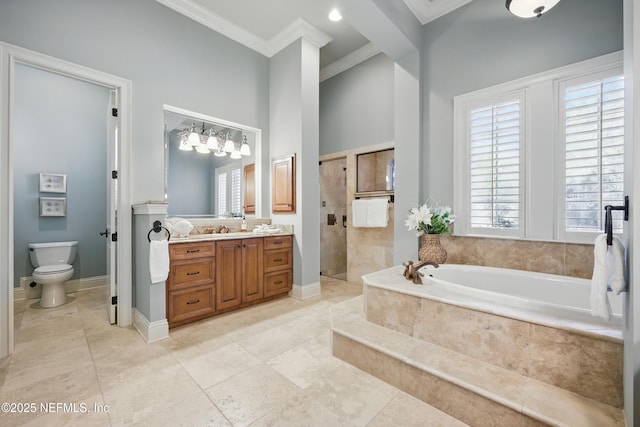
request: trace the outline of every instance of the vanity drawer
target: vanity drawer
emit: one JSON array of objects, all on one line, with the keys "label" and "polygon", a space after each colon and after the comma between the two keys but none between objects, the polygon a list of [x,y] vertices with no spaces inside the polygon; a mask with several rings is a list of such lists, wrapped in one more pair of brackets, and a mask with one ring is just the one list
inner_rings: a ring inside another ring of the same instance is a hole
[{"label": "vanity drawer", "polygon": [[277,250],[264,251],[264,273],[285,269],[292,269],[292,249],[291,248],[287,249]]},{"label": "vanity drawer", "polygon": [[293,275],[291,270],[279,271],[281,272],[268,273],[264,275],[264,296],[267,297],[273,296],[285,293],[291,290],[293,281],[292,275]]},{"label": "vanity drawer", "polygon": [[290,248],[292,247],[292,236],[286,236],[264,237],[264,249],[265,251],[273,249],[277,249]]},{"label": "vanity drawer", "polygon": [[207,242],[185,243],[175,243],[169,245],[170,257],[171,260],[193,259],[194,258],[215,256],[215,242],[211,241]]},{"label": "vanity drawer", "polygon": [[168,282],[168,290],[170,291],[194,286],[215,284],[215,258],[203,258],[201,259],[176,261],[172,261],[171,264]]},{"label": "vanity drawer", "polygon": [[196,318],[205,317],[215,312],[215,285],[207,285],[199,287],[168,292],[168,321],[171,327],[177,323]]}]

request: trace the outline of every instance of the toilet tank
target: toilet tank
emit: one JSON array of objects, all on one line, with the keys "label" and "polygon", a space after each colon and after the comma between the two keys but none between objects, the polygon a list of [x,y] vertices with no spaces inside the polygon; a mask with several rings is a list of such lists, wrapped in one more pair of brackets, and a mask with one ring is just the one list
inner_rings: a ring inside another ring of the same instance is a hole
[{"label": "toilet tank", "polygon": [[65,242],[33,243],[28,244],[30,261],[35,268],[46,265],[67,264],[72,264],[76,258],[77,252],[78,241],[69,241]]}]

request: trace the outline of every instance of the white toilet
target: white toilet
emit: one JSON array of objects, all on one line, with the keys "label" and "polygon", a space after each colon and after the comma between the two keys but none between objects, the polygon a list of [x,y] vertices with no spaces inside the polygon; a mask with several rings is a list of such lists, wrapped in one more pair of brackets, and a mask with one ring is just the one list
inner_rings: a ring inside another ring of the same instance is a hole
[{"label": "white toilet", "polygon": [[42,285],[42,294],[39,306],[47,308],[56,307],[65,303],[66,299],[64,287],[64,283],[72,277],[74,272],[72,265],[77,255],[78,241],[70,241],[66,242],[36,243],[28,244],[30,260],[35,269],[32,276],[35,282]]}]

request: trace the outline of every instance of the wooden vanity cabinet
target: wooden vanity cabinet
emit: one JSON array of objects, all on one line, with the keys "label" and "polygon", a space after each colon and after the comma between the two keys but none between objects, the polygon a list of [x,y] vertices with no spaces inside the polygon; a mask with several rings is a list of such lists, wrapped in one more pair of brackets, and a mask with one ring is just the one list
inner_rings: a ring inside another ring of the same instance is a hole
[{"label": "wooden vanity cabinet", "polygon": [[263,272],[262,268],[263,260],[263,238],[258,238],[220,241],[216,243],[217,262],[216,266],[217,280],[217,310],[225,310],[237,307],[242,304],[260,300],[264,297],[263,286]]},{"label": "wooden vanity cabinet", "polygon": [[292,289],[293,279],[293,237],[289,236],[251,237],[239,239],[195,242],[173,243],[169,245],[170,263],[170,272],[166,283],[167,291],[167,317],[170,328],[253,304],[286,294]]},{"label": "wooden vanity cabinet", "polygon": [[215,304],[215,246],[213,242],[199,242],[197,243],[178,243],[169,245],[170,265],[170,270],[167,282],[167,293],[166,304],[167,318],[170,328],[212,315],[216,311]]},{"label": "wooden vanity cabinet", "polygon": [[293,277],[293,241],[292,236],[277,236],[273,237],[264,237],[264,297],[270,297],[283,294],[288,292],[292,289]]}]

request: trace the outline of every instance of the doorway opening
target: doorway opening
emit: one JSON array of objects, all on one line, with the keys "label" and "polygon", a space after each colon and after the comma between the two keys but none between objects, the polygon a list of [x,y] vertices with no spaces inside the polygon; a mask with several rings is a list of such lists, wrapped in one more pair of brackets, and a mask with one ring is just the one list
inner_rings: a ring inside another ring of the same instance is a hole
[{"label": "doorway opening", "polygon": [[346,165],[346,156],[320,162],[320,227],[321,257],[320,261],[321,275],[347,281],[347,226]]},{"label": "doorway opening", "polygon": [[[105,241],[98,234],[105,229],[106,221],[109,237],[115,229],[115,213],[130,210],[130,125],[131,82],[127,80],[8,44],[0,43],[0,98],[3,104],[0,116],[0,157],[8,167],[0,169],[0,198],[3,208],[0,212],[0,234],[6,237],[0,242],[0,358],[7,356],[13,352],[14,336],[14,306],[15,284],[27,269],[32,272],[31,264],[24,255],[28,250],[15,242],[14,235],[20,226],[22,203],[34,222],[30,226],[40,233],[32,242],[48,242],[61,241],[55,234],[71,225],[71,212],[85,204],[108,204],[106,194],[99,202],[96,197],[77,194],[75,190],[82,188],[84,179],[78,171],[64,173],[72,167],[89,167],[80,149],[59,147],[55,144],[46,145],[51,136],[48,128],[42,129],[31,115],[31,111],[23,105],[20,91],[16,91],[21,71],[46,73],[57,78],[67,78],[76,83],[86,84],[102,91],[107,101],[101,107],[104,132],[96,131],[83,139],[85,145],[95,144],[99,134],[105,141],[104,152],[101,156],[102,169],[109,169],[107,159],[112,157],[117,166],[102,177],[100,188],[110,187],[104,184],[113,176],[118,178],[118,190],[111,192],[112,209],[114,225],[110,230],[107,219],[96,229],[89,225],[84,214],[73,220],[73,227],[83,230],[80,235],[95,233],[100,246],[105,246]],[[117,290],[117,298],[109,299],[118,309],[118,326],[131,325],[132,294],[131,289],[131,219],[125,215],[118,218],[118,250],[113,252],[114,274],[106,273],[101,277],[110,281],[109,289]],[[48,164],[38,164],[38,171],[31,171],[21,184],[17,181],[23,167],[17,157],[19,137],[16,141],[19,124],[17,120],[26,121],[25,130],[30,126],[38,130],[31,145],[27,142],[30,156],[36,156],[41,151],[46,158],[52,148],[59,161],[59,170],[44,169]],[[67,188],[57,194],[41,193],[38,180],[41,174],[67,179]],[[39,94],[41,102],[48,97],[58,102],[45,113],[51,113],[63,103],[74,103],[73,91],[55,95],[45,92]],[[56,211],[44,218],[51,221],[40,222],[41,198],[55,198]],[[70,135],[84,125],[71,117],[63,121],[62,125]],[[18,202],[19,185],[26,186],[31,194],[28,202]],[[92,260],[80,253],[80,271],[88,269]],[[33,141],[45,144],[39,152]],[[109,121],[109,113],[118,119]],[[71,185],[76,186],[72,199]],[[43,123],[49,118],[44,113]],[[109,211],[105,206],[101,213]],[[107,132],[110,125],[114,126]]]}]

